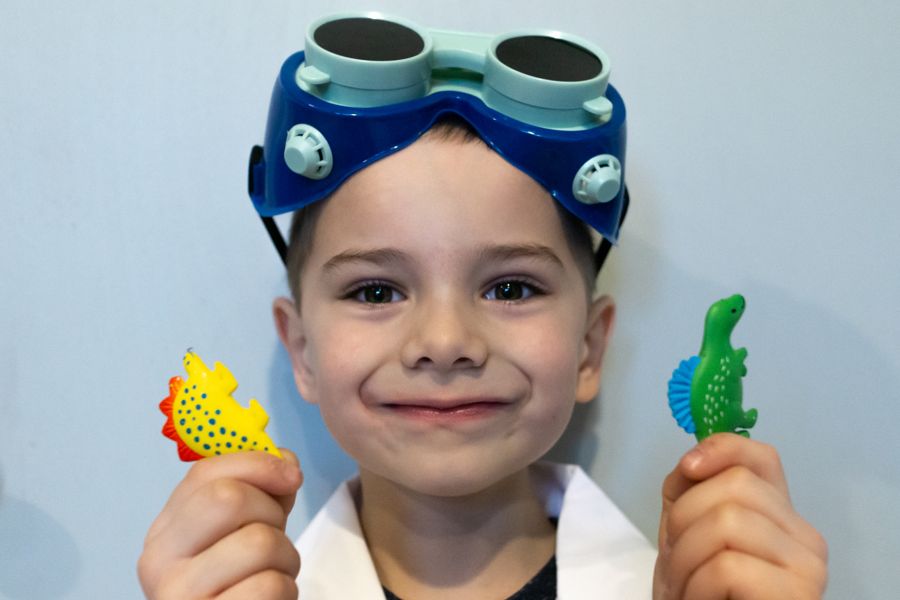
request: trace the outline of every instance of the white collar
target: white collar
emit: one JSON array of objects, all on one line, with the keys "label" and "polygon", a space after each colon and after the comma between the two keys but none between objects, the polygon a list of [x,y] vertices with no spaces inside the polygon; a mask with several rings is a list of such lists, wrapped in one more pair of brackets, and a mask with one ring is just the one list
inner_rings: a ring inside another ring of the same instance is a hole
[{"label": "white collar", "polygon": [[[578,466],[541,462],[532,467],[539,494],[549,517],[558,517],[556,557],[558,598],[563,600],[644,599],[650,598],[656,551],[640,532]],[[351,490],[359,484],[355,478],[341,484],[297,541],[302,563],[298,584],[302,600],[366,600],[383,598],[382,588],[364,540]]]}]

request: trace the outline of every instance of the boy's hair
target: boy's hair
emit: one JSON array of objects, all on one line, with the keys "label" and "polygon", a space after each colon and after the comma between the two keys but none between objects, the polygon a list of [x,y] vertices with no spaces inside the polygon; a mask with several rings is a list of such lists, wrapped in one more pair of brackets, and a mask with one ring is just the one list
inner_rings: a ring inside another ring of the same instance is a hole
[{"label": "boy's hair", "polygon": [[[313,244],[314,230],[324,202],[320,200],[295,211],[292,217],[288,244],[286,264],[289,286],[295,302],[299,305],[300,295],[300,274]],[[594,284],[599,271],[599,265],[595,259],[594,238],[591,228],[554,201],[553,203],[560,218],[567,241],[582,273],[589,299],[593,295]],[[453,143],[485,143],[476,131],[464,120],[454,115],[444,115],[422,137]]]}]

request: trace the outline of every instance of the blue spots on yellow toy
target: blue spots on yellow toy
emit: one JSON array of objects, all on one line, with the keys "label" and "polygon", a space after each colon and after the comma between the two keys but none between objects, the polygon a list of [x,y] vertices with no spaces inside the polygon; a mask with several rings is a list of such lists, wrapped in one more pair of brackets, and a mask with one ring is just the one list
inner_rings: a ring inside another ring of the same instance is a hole
[{"label": "blue spots on yellow toy", "polygon": [[196,354],[189,350],[182,360],[188,377],[186,381],[179,376],[172,377],[169,382],[169,395],[158,405],[167,418],[161,433],[178,444],[179,457],[184,461],[193,461],[205,457],[243,451],[262,451],[281,457],[281,453],[264,431],[269,418],[256,399],[251,399],[248,408],[242,406],[230,395],[238,388],[238,383],[228,368],[218,361],[211,371]]}]

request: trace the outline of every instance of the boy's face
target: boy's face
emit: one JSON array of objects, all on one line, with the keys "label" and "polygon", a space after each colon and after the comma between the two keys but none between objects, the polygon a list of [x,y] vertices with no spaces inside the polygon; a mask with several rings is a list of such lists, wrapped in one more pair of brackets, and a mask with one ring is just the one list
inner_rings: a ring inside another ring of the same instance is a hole
[{"label": "boy's face", "polygon": [[482,144],[448,142],[426,138],[354,175],[323,205],[300,281],[301,299],[298,312],[287,298],[276,301],[275,313],[280,335],[290,353],[299,390],[304,399],[318,404],[329,431],[363,470],[426,494],[459,495],[479,491],[537,460],[559,439],[577,401],[588,402],[598,392],[601,363],[613,314],[613,303],[605,297],[589,304],[584,282],[551,199],[544,189]]}]

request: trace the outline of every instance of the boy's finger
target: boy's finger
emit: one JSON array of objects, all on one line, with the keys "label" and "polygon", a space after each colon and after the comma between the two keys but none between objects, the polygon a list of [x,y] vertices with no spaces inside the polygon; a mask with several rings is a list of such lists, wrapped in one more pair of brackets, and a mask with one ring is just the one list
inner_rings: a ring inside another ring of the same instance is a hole
[{"label": "boy's finger", "polygon": [[177,502],[190,495],[198,488],[216,479],[224,478],[241,480],[274,496],[293,493],[301,486],[303,477],[296,456],[291,453],[291,459],[281,459],[265,452],[239,452],[227,455],[205,458],[195,463],[171,496],[170,501]]},{"label": "boy's finger", "polygon": [[730,550],[718,554],[694,572],[687,583],[683,596],[666,596],[667,600],[671,598],[690,598],[694,600],[719,600],[723,598],[732,598],[744,600],[769,600],[773,598],[802,598],[809,599],[820,598],[824,590],[824,582],[806,580],[791,572],[756,557]]},{"label": "boy's finger", "polygon": [[185,570],[185,577],[193,583],[191,588],[200,598],[212,597],[234,586],[257,573],[273,570],[295,579],[300,569],[300,557],[292,542],[288,539],[282,530],[260,523],[254,523],[239,529],[196,556]]},{"label": "boy's finger", "polygon": [[663,482],[662,490],[663,508],[664,512],[679,498],[688,490],[698,483],[694,480],[687,478],[683,472],[679,463],[666,477]]},{"label": "boy's finger", "polygon": [[215,600],[243,600],[249,598],[271,600],[296,600],[299,594],[295,579],[277,570],[269,570],[257,573],[235,585],[216,597]]},{"label": "boy's finger", "polygon": [[662,488],[662,515],[660,521],[658,540],[659,547],[663,547],[667,542],[669,512],[673,504],[683,495],[700,481],[708,479],[729,468],[741,465],[767,482],[790,502],[786,482],[777,452],[772,447],[735,434],[722,433],[711,436],[702,441],[684,455],[676,466],[665,478]]},{"label": "boy's finger", "polygon": [[698,483],[686,477],[681,468],[679,463],[666,477],[662,486],[662,508],[658,531],[658,548],[664,548],[668,543],[668,533],[669,529],[668,525],[670,512],[675,502],[690,489]]},{"label": "boy's finger", "polygon": [[770,519],[787,533],[793,533],[795,529],[793,522],[797,517],[790,502],[770,484],[745,467],[732,467],[713,477],[693,485],[682,494],[670,508],[666,524],[668,541],[672,543],[684,531],[704,515],[713,511],[716,507],[729,503],[734,503],[764,515]]},{"label": "boy's finger", "polygon": [[285,461],[293,465],[300,473],[300,483],[297,488],[286,494],[276,495],[275,498],[281,505],[286,515],[290,514],[293,508],[298,490],[303,481],[303,474],[300,468],[299,460],[295,454],[290,450],[286,448],[279,448]]},{"label": "boy's finger", "polygon": [[687,479],[695,481],[705,480],[733,466],[744,466],[772,485],[788,499],[789,494],[779,455],[772,446],[731,433],[719,433],[703,440],[682,457],[678,467]]},{"label": "boy's finger", "polygon": [[152,551],[164,556],[184,558],[194,556],[240,528],[251,523],[261,523],[283,530],[286,522],[286,514],[281,505],[275,498],[256,487],[239,480],[218,479],[199,489],[189,498],[184,501],[149,543]]},{"label": "boy's finger", "polygon": [[284,460],[286,460],[294,465],[299,469],[300,465],[298,457],[289,448],[279,447],[279,451],[280,451]]},{"label": "boy's finger", "polygon": [[[291,452],[291,460],[283,460],[267,453],[259,452],[241,452],[232,454],[206,458],[195,463],[172,493],[158,518],[151,527],[147,537],[152,538],[171,518],[173,512],[177,512],[177,507],[204,485],[218,479],[233,479],[243,481],[268,493],[274,497],[290,496],[296,493],[302,483],[303,476],[295,457]],[[290,505],[294,502],[291,498]]]},{"label": "boy's finger", "polygon": [[761,514],[814,553],[827,558],[827,544],[820,533],[797,513],[789,499],[771,484],[742,465],[728,469],[708,479],[694,484],[669,506],[665,522],[660,522],[666,533],[660,536],[670,544],[695,522],[718,507],[730,503],[742,506]]},{"label": "boy's finger", "polygon": [[813,579],[823,571],[821,560],[805,546],[788,534],[765,516],[737,504],[725,504],[704,515],[678,537],[670,537],[671,549],[664,549],[669,563],[667,569],[671,591],[675,592],[674,596],[679,598],[689,576],[721,552],[732,550],[761,559],[780,568],[798,573],[807,579]]}]

